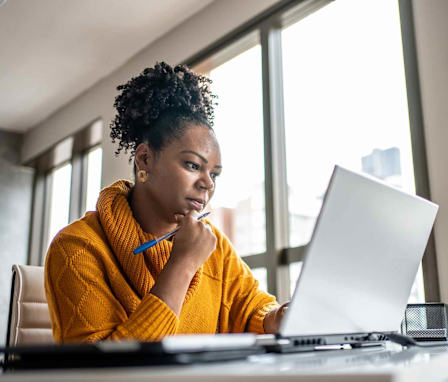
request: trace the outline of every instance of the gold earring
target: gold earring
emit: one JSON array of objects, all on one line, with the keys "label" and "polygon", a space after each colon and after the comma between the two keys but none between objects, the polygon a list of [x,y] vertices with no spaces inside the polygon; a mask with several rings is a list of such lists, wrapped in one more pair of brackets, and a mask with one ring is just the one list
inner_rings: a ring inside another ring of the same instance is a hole
[{"label": "gold earring", "polygon": [[145,183],[147,181],[148,175],[147,177],[147,172],[144,170],[139,170],[137,174],[138,179],[141,183]]}]

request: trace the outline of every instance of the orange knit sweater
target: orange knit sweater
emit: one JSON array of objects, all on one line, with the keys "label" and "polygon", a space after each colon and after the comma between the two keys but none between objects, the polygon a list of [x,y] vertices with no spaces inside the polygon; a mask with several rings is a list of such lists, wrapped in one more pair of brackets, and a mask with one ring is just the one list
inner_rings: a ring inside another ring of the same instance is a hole
[{"label": "orange knit sweater", "polygon": [[132,186],[130,182],[121,180],[102,190],[97,205],[97,212],[89,212],[81,219],[71,224],[58,233],[48,250],[45,268],[45,285],[55,341],[62,342],[132,339],[144,341],[156,341],[166,335],[193,333],[263,332],[263,321],[267,312],[277,305],[274,297],[259,290],[258,285],[247,266],[236,254],[229,241],[219,230],[211,226],[217,238],[216,249],[196,273],[191,282],[179,317],[161,300],[150,293],[152,286],[169,258],[172,247],[171,241],[163,241],[141,254],[135,256],[132,252],[137,246],[155,237],[144,232],[133,216],[127,199]]}]

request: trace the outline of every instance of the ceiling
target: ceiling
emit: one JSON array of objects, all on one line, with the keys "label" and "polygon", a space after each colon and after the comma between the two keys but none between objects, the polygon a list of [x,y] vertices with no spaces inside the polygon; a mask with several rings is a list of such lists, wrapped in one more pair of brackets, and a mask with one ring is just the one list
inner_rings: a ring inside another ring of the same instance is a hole
[{"label": "ceiling", "polygon": [[212,2],[214,0],[80,0],[72,1],[50,0],[8,0],[0,9],[0,129],[19,132],[25,132],[40,122],[81,93],[122,65],[143,48]]}]

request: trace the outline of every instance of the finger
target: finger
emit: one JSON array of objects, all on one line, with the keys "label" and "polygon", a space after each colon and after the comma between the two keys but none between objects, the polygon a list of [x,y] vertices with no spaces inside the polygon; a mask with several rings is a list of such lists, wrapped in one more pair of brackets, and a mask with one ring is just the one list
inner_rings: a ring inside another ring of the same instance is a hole
[{"label": "finger", "polygon": [[278,307],[277,312],[277,318],[281,320],[286,313],[287,309],[288,311],[288,306],[289,302],[287,302]]},{"label": "finger", "polygon": [[195,218],[196,211],[192,210],[189,211],[189,212],[185,214],[185,215],[182,219],[181,223],[179,224],[184,225],[193,223],[196,219]]}]

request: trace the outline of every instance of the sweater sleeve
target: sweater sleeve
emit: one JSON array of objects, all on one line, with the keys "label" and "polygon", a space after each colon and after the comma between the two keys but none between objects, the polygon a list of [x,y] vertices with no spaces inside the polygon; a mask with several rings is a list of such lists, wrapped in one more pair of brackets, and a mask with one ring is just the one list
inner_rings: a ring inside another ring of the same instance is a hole
[{"label": "sweater sleeve", "polygon": [[159,341],[163,336],[173,334],[177,331],[178,319],[174,312],[159,298],[151,294],[144,296],[134,312],[128,316],[124,308],[117,299],[112,291],[103,265],[95,254],[95,249],[78,238],[65,237],[61,240],[55,239],[49,249],[46,260],[45,269],[45,288],[55,340],[59,343],[66,342],[94,342],[107,339],[115,340],[132,339],[143,341]]},{"label": "sweater sleeve", "polygon": [[258,280],[255,279],[246,263],[238,256],[227,238],[223,235],[221,243],[225,258],[224,262],[223,277],[223,313],[226,315],[220,319],[228,322],[228,330],[231,332],[251,332],[265,334],[264,329],[263,322],[267,313],[279,305],[274,296],[260,290]]}]

